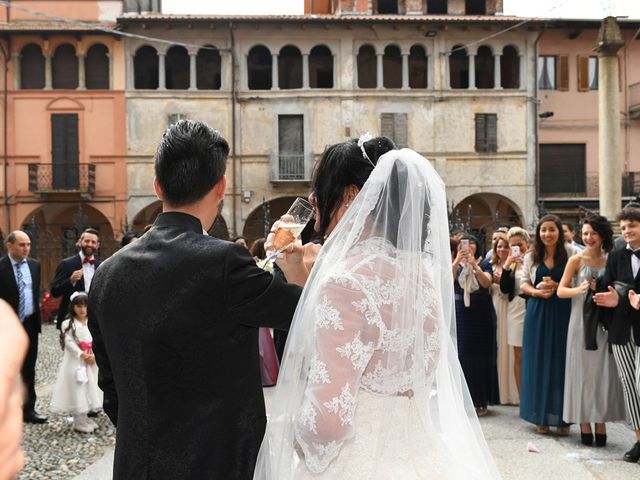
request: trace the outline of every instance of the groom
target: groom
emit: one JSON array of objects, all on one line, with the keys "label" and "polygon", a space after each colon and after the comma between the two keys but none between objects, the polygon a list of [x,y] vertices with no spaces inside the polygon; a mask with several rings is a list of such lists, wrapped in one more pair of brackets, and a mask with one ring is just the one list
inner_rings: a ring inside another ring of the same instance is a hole
[{"label": "groom", "polygon": [[[258,327],[288,329],[301,291],[299,286],[287,284],[258,268],[246,249],[238,245],[207,236],[203,229],[209,229],[218,213],[226,188],[225,169],[229,146],[217,131],[200,122],[180,121],[167,131],[156,153],[154,187],[164,207],[152,228],[137,241],[106,260],[96,272],[90,289],[89,322],[99,373],[99,384],[104,393],[104,410],[117,427],[114,470],[114,480],[213,479],[251,479],[266,422],[259,368]],[[301,265],[301,276],[307,276]]]}]

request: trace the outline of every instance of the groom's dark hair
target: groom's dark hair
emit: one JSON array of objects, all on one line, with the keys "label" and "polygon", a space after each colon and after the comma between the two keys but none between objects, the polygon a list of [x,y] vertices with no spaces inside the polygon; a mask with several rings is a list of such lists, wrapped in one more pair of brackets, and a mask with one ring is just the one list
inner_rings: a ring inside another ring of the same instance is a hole
[{"label": "groom's dark hair", "polygon": [[227,142],[218,131],[199,121],[181,120],[167,129],[157,150],[155,160],[155,174],[164,196],[164,200],[170,205],[178,207],[194,203],[202,198],[221,180],[225,173],[229,146]]}]

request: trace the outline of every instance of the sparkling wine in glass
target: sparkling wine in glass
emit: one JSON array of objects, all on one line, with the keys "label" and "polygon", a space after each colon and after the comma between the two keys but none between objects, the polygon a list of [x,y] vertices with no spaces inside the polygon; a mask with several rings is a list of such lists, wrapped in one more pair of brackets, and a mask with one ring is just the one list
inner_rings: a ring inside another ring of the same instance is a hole
[{"label": "sparkling wine in glass", "polygon": [[276,230],[272,244],[273,250],[269,251],[265,259],[262,264],[262,269],[281,252],[297,240],[309,221],[313,216],[314,210],[311,204],[304,199],[300,197],[296,199],[283,217],[286,219],[280,221]]}]

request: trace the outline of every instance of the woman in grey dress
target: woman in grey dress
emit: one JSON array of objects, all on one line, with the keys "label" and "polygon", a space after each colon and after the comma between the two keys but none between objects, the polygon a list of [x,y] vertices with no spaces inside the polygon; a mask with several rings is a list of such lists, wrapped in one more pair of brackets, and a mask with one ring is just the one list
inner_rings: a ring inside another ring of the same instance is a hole
[{"label": "woman in grey dress", "polygon": [[611,226],[605,217],[594,215],[583,220],[582,239],[586,247],[584,251],[573,256],[569,260],[557,292],[559,298],[572,298],[572,307],[568,333],[567,344],[563,415],[563,420],[568,423],[579,423],[581,427],[581,439],[583,444],[590,446],[594,442],[590,423],[595,423],[595,434],[596,446],[604,446],[606,442],[606,431],[605,422],[625,420],[625,409],[622,388],[613,358],[609,351],[607,340],[607,333],[602,324],[598,325],[596,337],[597,350],[589,350],[585,349],[585,330],[583,320],[583,310],[586,293],[595,287],[594,279],[604,273],[607,255],[613,244]]}]

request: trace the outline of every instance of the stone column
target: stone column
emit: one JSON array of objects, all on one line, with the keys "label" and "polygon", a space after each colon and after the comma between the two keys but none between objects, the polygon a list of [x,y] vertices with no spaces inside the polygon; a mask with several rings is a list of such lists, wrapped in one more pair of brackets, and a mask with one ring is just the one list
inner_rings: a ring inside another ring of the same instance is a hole
[{"label": "stone column", "polygon": [[474,54],[470,54],[468,55],[469,71],[468,77],[469,83],[469,89],[476,89],[475,74],[475,56]]},{"label": "stone column", "polygon": [[407,53],[402,53],[402,89],[406,89],[405,90],[410,88],[409,83],[409,54]]},{"label": "stone column", "polygon": [[276,54],[272,54],[272,90],[279,90],[279,85],[278,64],[278,55]]},{"label": "stone column", "polygon": [[[525,58],[523,54],[519,54],[518,56],[519,62],[519,89],[524,89],[525,87]],[[537,83],[538,79],[536,77],[535,82]]]},{"label": "stone column", "polygon": [[308,89],[310,88],[309,77],[309,54],[307,53],[303,53],[302,56],[302,88],[304,89]]},{"label": "stone column", "polygon": [[44,90],[52,90],[52,59],[50,53],[44,53],[45,63],[45,83]]},{"label": "stone column", "polygon": [[501,54],[494,54],[494,89],[502,89],[501,82]]},{"label": "stone column", "polygon": [[376,54],[377,58],[377,68],[376,77],[377,81],[376,86],[377,89],[382,89],[384,84],[383,79],[383,55],[382,53],[378,53]]},{"label": "stone column", "polygon": [[[353,59],[353,83],[354,81],[353,88],[358,90],[359,86],[359,82],[358,61],[358,55],[356,54]],[[334,62],[334,77],[335,75],[335,61]],[[334,60],[335,60],[335,56],[334,55]]]},{"label": "stone column", "polygon": [[[136,55],[132,54],[127,56],[126,75],[127,88],[131,90],[135,89],[135,66],[134,68],[135,62],[134,60]],[[113,69],[112,65],[111,67],[112,71]]]},{"label": "stone column", "polygon": [[[450,55],[451,54],[447,53],[441,56],[444,61],[444,88],[445,90],[449,90],[451,89],[450,66]],[[434,67],[435,69],[435,64]]]},{"label": "stone column", "polygon": [[599,88],[598,93],[599,105],[599,198],[600,214],[612,220],[621,208],[622,184],[621,131],[620,127],[619,68],[617,53],[624,43],[615,17],[608,17],[602,20],[597,43],[594,49],[598,52]]},{"label": "stone column", "polygon": [[[338,88],[337,83],[337,59],[335,53],[332,57],[333,67],[333,87],[331,88]],[[354,74],[357,69],[358,68],[354,69]]]},{"label": "stone column", "polygon": [[[113,89],[113,65],[112,56],[109,50],[106,54],[109,63],[108,80],[108,89]],[[125,86],[126,90],[127,86]]]},{"label": "stone column", "polygon": [[162,53],[158,53],[159,66],[158,90],[166,90],[166,74],[165,61],[166,55],[163,51]]},{"label": "stone column", "polygon": [[189,90],[193,91],[197,89],[197,72],[196,65],[197,53],[189,52],[190,62],[190,73]]},{"label": "stone column", "polygon": [[13,62],[14,78],[14,89],[17,90],[21,89],[21,57],[20,53],[14,52],[12,55]]},{"label": "stone column", "polygon": [[77,90],[86,90],[86,84],[85,61],[85,54],[77,53],[78,63],[78,85]]}]

